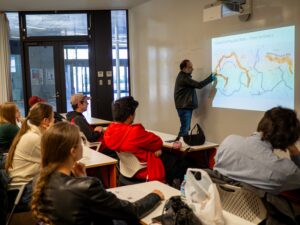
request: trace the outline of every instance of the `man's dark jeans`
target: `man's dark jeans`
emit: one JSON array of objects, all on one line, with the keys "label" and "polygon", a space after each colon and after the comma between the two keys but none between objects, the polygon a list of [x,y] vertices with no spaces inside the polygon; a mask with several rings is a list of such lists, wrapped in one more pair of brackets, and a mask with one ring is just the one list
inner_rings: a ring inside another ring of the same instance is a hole
[{"label": "man's dark jeans", "polygon": [[188,135],[189,129],[190,131],[190,126],[192,115],[193,110],[191,109],[177,109],[178,114],[180,119],[181,124],[180,131],[178,135],[178,136],[182,137]]}]

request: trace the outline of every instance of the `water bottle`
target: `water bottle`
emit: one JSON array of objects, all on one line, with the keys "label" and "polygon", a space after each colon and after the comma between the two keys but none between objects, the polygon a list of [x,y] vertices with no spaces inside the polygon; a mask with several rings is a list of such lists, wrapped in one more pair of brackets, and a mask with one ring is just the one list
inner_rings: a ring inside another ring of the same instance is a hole
[{"label": "water bottle", "polygon": [[184,179],[181,184],[180,188],[181,196],[184,200],[185,198],[185,187],[187,175],[184,175]]}]

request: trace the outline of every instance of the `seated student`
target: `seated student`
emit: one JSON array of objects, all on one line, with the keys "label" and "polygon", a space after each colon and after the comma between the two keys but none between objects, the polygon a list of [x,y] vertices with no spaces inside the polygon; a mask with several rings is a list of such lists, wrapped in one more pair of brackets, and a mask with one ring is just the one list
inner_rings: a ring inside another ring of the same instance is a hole
[{"label": "seated student", "polygon": [[20,113],[18,108],[16,104],[12,102],[7,102],[0,105],[0,169],[4,168],[4,163],[5,161],[4,156],[8,151],[11,145],[14,138],[19,130],[19,128],[17,125],[17,121],[20,117]]},{"label": "seated student", "polygon": [[[29,102],[29,106],[30,108],[35,104],[39,102],[45,102],[45,100],[37,96],[31,96],[29,99],[28,104]],[[64,120],[65,118],[58,113],[59,112],[54,112],[54,123],[59,122]]]},{"label": "seated student", "polygon": [[32,211],[39,221],[47,224],[64,225],[89,225],[87,224],[100,225],[113,224],[113,219],[127,220],[129,224],[137,224],[138,219],[157,205],[164,197],[160,191],[156,190],[139,200],[133,203],[123,200],[118,199],[115,195],[105,190],[100,180],[88,176],[87,178],[84,165],[76,162],[82,157],[82,144],[78,127],[66,122],[62,122],[56,124],[46,131],[42,138],[41,144],[42,156],[42,169],[34,189],[32,201]]},{"label": "seated student", "polygon": [[[214,169],[223,175],[237,181],[246,183],[270,193],[275,194],[279,193],[283,191],[291,190],[300,188],[300,153],[294,143],[299,139],[300,131],[300,123],[295,112],[292,110],[280,107],[275,107],[265,112],[264,116],[259,123],[257,128],[257,132],[248,137],[243,137],[236,135],[230,135],[222,142],[218,149],[215,159],[215,164]],[[290,152],[291,159],[277,157],[273,151],[275,148]]]},{"label": "seated student", "polygon": [[88,104],[89,97],[82,94],[83,93],[79,93],[71,96],[71,104],[74,111],[68,112],[66,116],[68,121],[70,121],[78,126],[79,126],[81,132],[83,132],[89,142],[102,141],[101,137],[103,130],[102,126],[98,126],[93,129],[87,121],[86,119],[82,113],[86,111],[89,103]]},{"label": "seated student", "polygon": [[146,131],[144,127],[140,124],[133,124],[135,116],[135,111],[138,106],[138,103],[132,96],[121,98],[115,101],[112,106],[113,117],[115,122],[111,123],[106,130],[104,134],[104,140],[107,147],[112,150],[127,152],[133,153],[141,162],[147,162],[147,168],[142,169],[135,174],[135,178],[145,180],[157,180],[171,184],[173,183],[174,179],[178,178],[182,180],[188,166],[184,160],[175,158],[175,155],[170,152],[166,152],[161,150],[163,143],[160,137],[151,132]]},{"label": "seated student", "polygon": [[22,125],[9,150],[6,162],[6,169],[8,172],[11,179],[11,185],[17,185],[27,183],[31,181],[38,173],[40,169],[41,158],[40,143],[41,137],[48,127],[51,126],[54,120],[53,115],[52,107],[45,103],[36,103],[30,110]]}]

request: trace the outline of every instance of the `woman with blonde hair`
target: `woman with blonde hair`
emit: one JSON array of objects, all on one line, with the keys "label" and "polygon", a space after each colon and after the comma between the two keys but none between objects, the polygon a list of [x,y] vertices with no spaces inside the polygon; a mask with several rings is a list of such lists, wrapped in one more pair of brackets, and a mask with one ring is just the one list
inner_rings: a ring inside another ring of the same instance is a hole
[{"label": "woman with blonde hair", "polygon": [[53,122],[53,113],[52,106],[45,103],[38,103],[33,107],[31,108],[21,127],[10,148],[8,154],[5,167],[8,172],[11,179],[11,185],[17,185],[27,183],[31,181],[39,173],[40,167],[41,156],[40,145],[40,141],[43,134],[49,126],[51,126]]},{"label": "woman with blonde hair", "polygon": [[42,169],[35,186],[32,198],[32,211],[39,221],[47,224],[64,225],[92,225],[102,224],[101,225],[113,224],[113,220],[126,220],[130,225],[137,224],[138,219],[153,208],[164,198],[163,194],[159,191],[155,190],[143,198],[133,203],[123,200],[118,199],[115,195],[105,190],[99,179],[86,176],[85,168],[83,164],[77,162],[82,156],[83,150],[79,130],[77,126],[67,122],[61,122],[56,124],[44,133],[41,141],[42,161]]},{"label": "woman with blonde hair", "polygon": [[6,102],[1,105],[0,106],[0,168],[3,168],[5,160],[4,161],[4,157],[8,151],[11,145],[14,138],[19,130],[19,128],[17,125],[17,121],[20,117],[20,113],[18,108],[16,104],[12,102]]}]

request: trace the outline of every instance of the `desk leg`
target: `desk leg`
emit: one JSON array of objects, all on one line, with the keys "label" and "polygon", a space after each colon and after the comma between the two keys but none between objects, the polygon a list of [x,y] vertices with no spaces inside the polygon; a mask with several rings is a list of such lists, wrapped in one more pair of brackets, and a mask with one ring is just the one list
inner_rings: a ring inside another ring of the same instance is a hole
[{"label": "desk leg", "polygon": [[108,170],[109,175],[108,177],[110,179],[108,180],[110,188],[113,188],[117,186],[116,168],[116,164],[112,165],[111,165],[108,167],[109,171]]},{"label": "desk leg", "polygon": [[112,165],[106,165],[101,167],[95,168],[91,168],[87,170],[88,177],[89,176],[96,177],[101,180],[105,188],[113,188],[117,186],[117,177],[116,168],[116,164]]}]

